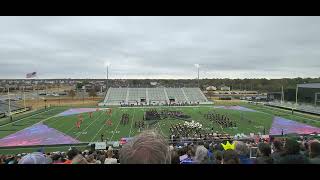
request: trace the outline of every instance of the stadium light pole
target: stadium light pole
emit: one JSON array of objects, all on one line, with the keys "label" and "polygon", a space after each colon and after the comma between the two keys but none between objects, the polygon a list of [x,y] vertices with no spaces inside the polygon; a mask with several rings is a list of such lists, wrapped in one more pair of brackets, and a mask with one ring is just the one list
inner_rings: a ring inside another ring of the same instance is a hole
[{"label": "stadium light pole", "polygon": [[25,97],[25,86],[23,86],[23,96],[24,108],[26,112],[26,108]]},{"label": "stadium light pole", "polygon": [[8,102],[9,108],[8,106],[9,113],[10,119],[11,117],[11,105],[10,96],[10,92],[9,91],[10,87],[8,84]]},{"label": "stadium light pole", "polygon": [[109,62],[105,62],[104,66],[107,68],[107,73],[106,86],[106,92],[107,94],[108,87],[109,73],[109,69],[110,63]]},{"label": "stadium light pole", "polygon": [[197,66],[197,74],[198,82],[198,86],[200,89],[199,76],[199,66],[201,65],[197,64],[193,64],[195,65],[196,68]]},{"label": "stadium light pole", "polygon": [[296,107],[298,104],[298,89],[299,87],[297,83],[296,90]]},{"label": "stadium light pole", "polygon": [[109,65],[107,65],[107,75],[106,88],[106,92],[107,90],[108,83],[109,69]]}]

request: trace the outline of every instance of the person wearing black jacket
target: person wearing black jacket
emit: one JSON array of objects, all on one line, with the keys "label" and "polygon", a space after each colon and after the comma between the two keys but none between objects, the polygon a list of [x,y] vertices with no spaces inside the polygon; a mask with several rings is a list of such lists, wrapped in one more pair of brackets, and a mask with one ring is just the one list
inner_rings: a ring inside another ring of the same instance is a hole
[{"label": "person wearing black jacket", "polygon": [[282,157],[281,156],[279,162],[276,163],[280,164],[308,164],[310,163],[308,158],[302,154],[300,152],[300,145],[296,140],[292,139],[287,139],[285,145],[284,149],[284,153]]}]

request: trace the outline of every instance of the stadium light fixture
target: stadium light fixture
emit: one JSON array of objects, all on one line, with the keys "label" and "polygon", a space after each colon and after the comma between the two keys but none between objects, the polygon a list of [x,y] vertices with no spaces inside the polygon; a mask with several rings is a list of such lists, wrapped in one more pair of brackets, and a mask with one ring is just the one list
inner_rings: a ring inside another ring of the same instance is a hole
[{"label": "stadium light fixture", "polygon": [[104,67],[106,67],[110,66],[110,62],[109,61],[105,61],[104,63]]}]

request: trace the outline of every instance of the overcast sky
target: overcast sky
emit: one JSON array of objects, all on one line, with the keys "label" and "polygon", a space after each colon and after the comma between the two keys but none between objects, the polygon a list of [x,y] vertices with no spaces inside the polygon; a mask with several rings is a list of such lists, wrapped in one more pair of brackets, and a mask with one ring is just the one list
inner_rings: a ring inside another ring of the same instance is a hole
[{"label": "overcast sky", "polygon": [[106,78],[106,64],[110,63],[109,78],[196,78],[197,74],[196,64],[200,64],[200,78],[249,78],[320,77],[320,17],[0,17],[0,78],[25,78],[25,74],[34,71],[38,72],[38,78]]}]

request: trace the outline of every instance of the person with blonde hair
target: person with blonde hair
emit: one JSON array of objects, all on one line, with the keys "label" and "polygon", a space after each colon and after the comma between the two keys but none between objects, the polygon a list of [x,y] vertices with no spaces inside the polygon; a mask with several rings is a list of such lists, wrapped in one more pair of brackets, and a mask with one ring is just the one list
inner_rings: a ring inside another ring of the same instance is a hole
[{"label": "person with blonde hair", "polygon": [[107,158],[105,159],[104,164],[117,164],[117,159],[112,157],[114,156],[114,155],[112,150],[107,150],[106,155],[107,153]]},{"label": "person with blonde hair", "polygon": [[120,160],[120,164],[170,164],[171,162],[171,153],[169,149],[169,146],[167,142],[162,135],[154,131],[148,130],[144,131],[135,137],[127,143],[121,148],[119,156]]},{"label": "person with blonde hair", "polygon": [[200,164],[207,164],[209,163],[208,150],[202,145],[201,145],[196,148],[195,159],[195,163]]}]

